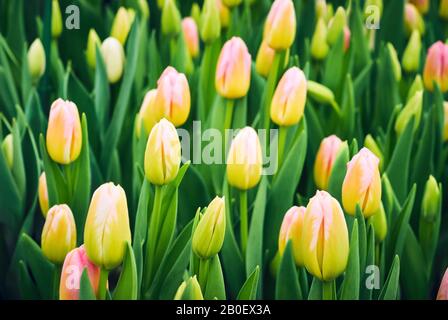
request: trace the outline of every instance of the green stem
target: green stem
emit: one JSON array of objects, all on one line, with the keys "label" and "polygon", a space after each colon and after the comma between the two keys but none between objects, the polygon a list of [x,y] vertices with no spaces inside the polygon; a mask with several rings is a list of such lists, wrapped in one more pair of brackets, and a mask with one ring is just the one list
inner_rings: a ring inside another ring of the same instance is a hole
[{"label": "green stem", "polygon": [[309,288],[308,279],[307,273],[305,267],[304,268],[303,266],[298,268],[299,280],[301,287],[304,301],[305,300],[306,300],[308,296],[309,292]]},{"label": "green stem", "polygon": [[278,151],[278,161],[277,172],[280,170],[283,160],[285,146],[286,142],[287,132],[287,127],[281,126],[279,128],[279,132]]},{"label": "green stem", "polygon": [[322,281],[322,296],[323,300],[335,300],[335,293],[334,295],[335,289],[335,282],[334,280],[332,281]]},{"label": "green stem", "polygon": [[200,259],[199,266],[199,271],[198,280],[201,287],[202,292],[205,292],[206,287],[207,283],[208,275],[209,271],[210,259],[204,259],[206,260]]},{"label": "green stem", "polygon": [[227,130],[232,128],[232,120],[233,116],[234,102],[236,102],[232,99],[227,99],[226,102],[225,113],[224,126],[223,130],[224,144],[224,155],[226,155],[226,153],[228,146],[228,137],[226,131]]},{"label": "green stem", "polygon": [[104,300],[106,299],[107,287],[108,274],[109,272],[105,269],[101,267],[100,270],[100,275],[98,291],[98,299],[100,300]]},{"label": "green stem", "polygon": [[245,255],[247,243],[248,233],[248,222],[247,201],[247,192],[245,189],[244,191],[240,191],[240,228],[241,244],[241,248],[243,256],[244,257]]},{"label": "green stem", "polygon": [[58,300],[59,300],[59,295],[60,281],[62,269],[62,265],[56,263],[54,272],[53,293],[53,299]]}]

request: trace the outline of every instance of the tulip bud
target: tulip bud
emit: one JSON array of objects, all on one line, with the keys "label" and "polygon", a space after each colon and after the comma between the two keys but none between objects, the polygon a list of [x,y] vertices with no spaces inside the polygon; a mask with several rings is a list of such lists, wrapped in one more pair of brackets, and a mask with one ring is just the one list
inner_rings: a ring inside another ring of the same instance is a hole
[{"label": "tulip bud", "polygon": [[275,0],[272,5],[266,20],[264,28],[264,38],[270,47],[277,51],[289,49],[294,41],[296,33],[296,19],[294,5],[291,0]]},{"label": "tulip bud", "polygon": [[124,257],[126,242],[131,243],[131,234],[129,224],[129,219],[127,201],[125,192],[120,185],[115,185],[111,182],[103,184],[97,188],[92,197],[88,211],[84,231],[84,242],[86,251],[89,258],[94,264],[107,270],[111,270],[120,265]]},{"label": "tulip bud", "polygon": [[431,92],[435,90],[434,82],[439,86],[443,93],[448,90],[448,45],[447,45],[440,41],[438,41],[429,48],[424,69],[423,77],[425,88]]},{"label": "tulip bud", "polygon": [[237,6],[241,4],[242,0],[222,0],[224,5],[228,7],[228,8],[232,8]]},{"label": "tulip bud", "polygon": [[448,102],[445,101],[444,104],[444,126],[443,137],[444,141],[448,141]]},{"label": "tulip bud", "polygon": [[148,19],[150,15],[150,13],[149,6],[147,0],[138,0],[138,6],[142,16],[143,16],[144,19]]},{"label": "tulip bud", "polygon": [[404,70],[409,73],[412,72],[417,72],[419,68],[420,64],[421,39],[418,30],[413,31],[403,55],[402,62]]},{"label": "tulip bud", "polygon": [[345,26],[343,30],[344,34],[344,52],[347,52],[349,50],[350,46],[351,36],[351,32],[348,26]]},{"label": "tulip bud", "polygon": [[194,58],[198,56],[199,52],[199,44],[198,31],[196,23],[194,19],[190,17],[189,17],[182,19],[182,26],[183,32],[186,42],[186,43],[190,56]]},{"label": "tulip bud", "polygon": [[175,295],[174,300],[204,300],[200,286],[195,275],[195,276],[191,277],[180,285]]},{"label": "tulip bud", "polygon": [[206,209],[204,214],[200,220],[198,225],[194,232],[192,242],[192,248],[195,254],[205,260],[214,257],[221,250],[223,243],[225,234],[226,222],[225,203],[224,198],[215,197]]},{"label": "tulip bud", "polygon": [[418,91],[407,103],[405,107],[400,112],[395,123],[395,130],[398,135],[402,134],[411,118],[415,116],[414,127],[414,132],[418,129],[420,122],[422,110],[423,100],[423,91]]},{"label": "tulip bud", "polygon": [[250,127],[246,127],[241,129],[233,140],[231,144],[227,160],[227,178],[230,185],[241,190],[247,190],[257,185],[261,178],[262,168],[262,160],[261,145],[256,131]]},{"label": "tulip bud", "polygon": [[327,37],[327,41],[330,45],[334,45],[337,41],[339,36],[343,32],[347,22],[346,21],[346,13],[344,8],[339,6],[334,16],[331,20],[329,25]]},{"label": "tulip bud", "polygon": [[417,9],[414,5],[410,3],[406,3],[405,6],[404,21],[405,25],[405,29],[408,35],[412,33],[413,30],[418,30],[420,34],[424,34],[425,32],[425,24],[423,19],[421,15]]},{"label": "tulip bud", "polygon": [[270,111],[270,117],[274,123],[280,126],[290,126],[298,123],[303,116],[307,92],[307,81],[303,72],[297,67],[292,67],[285,72],[278,84],[272,99]]},{"label": "tulip bud", "polygon": [[266,78],[268,77],[271,68],[275,55],[275,50],[269,47],[266,41],[264,39],[261,44],[257,54],[255,66],[257,73]]},{"label": "tulip bud", "polygon": [[135,17],[135,13],[133,9],[127,9],[123,7],[120,7],[117,12],[113,22],[110,36],[116,39],[123,45],[125,44],[128,35],[132,25]]},{"label": "tulip bud", "polygon": [[375,238],[378,243],[382,242],[385,238],[387,234],[387,219],[384,208],[382,202],[377,213],[374,214],[370,219],[371,222],[374,228]]},{"label": "tulip bud", "polygon": [[200,24],[201,15],[201,11],[199,6],[198,3],[194,2],[192,5],[190,15],[194,20],[197,26],[201,25]]},{"label": "tulip bud", "polygon": [[93,69],[95,69],[96,65],[96,46],[100,47],[101,43],[100,39],[98,35],[94,29],[89,29],[88,39],[86,53],[86,57],[88,66]]},{"label": "tulip bud", "polygon": [[202,12],[201,17],[200,29],[200,33],[202,40],[206,43],[211,43],[215,40],[220,37],[221,27],[220,18],[220,14],[216,0],[205,0],[204,3]]},{"label": "tulip bud", "polygon": [[116,83],[121,77],[123,72],[125,60],[125,56],[123,48],[120,42],[116,38],[110,37],[104,40],[101,46],[101,51],[106,68],[108,79],[110,83]]},{"label": "tulip bud", "polygon": [[176,5],[175,0],[165,0],[162,11],[162,15],[161,19],[162,23],[162,32],[164,35],[173,36],[177,35],[181,30],[181,16],[179,11]]},{"label": "tulip bud", "polygon": [[158,121],[163,117],[167,118],[172,123],[176,126],[180,126],[184,124],[188,118],[190,110],[190,106],[191,102],[190,93],[188,82],[184,74],[177,72],[174,68],[169,66],[164,71],[158,80],[157,85],[158,85],[154,103],[156,108],[161,112],[156,120]]},{"label": "tulip bud", "polygon": [[62,17],[59,4],[59,0],[53,0],[52,3],[52,20],[51,24],[52,30],[52,37],[54,38],[58,38],[62,32]]},{"label": "tulip bud", "polygon": [[308,94],[313,98],[319,103],[324,104],[332,104],[335,100],[335,98],[333,92],[327,87],[314,81],[308,80],[307,82],[307,86]]},{"label": "tulip bud", "polygon": [[82,135],[80,119],[77,107],[73,102],[59,98],[51,104],[46,139],[47,150],[51,159],[56,162],[62,164],[68,164],[76,160],[80,154],[82,145]]},{"label": "tulip bud", "polygon": [[392,65],[392,71],[394,75],[396,81],[398,82],[401,80],[402,76],[401,71],[401,66],[398,57],[397,53],[394,47],[391,43],[387,43],[387,48]]},{"label": "tulip bud", "polygon": [[344,143],[335,135],[331,135],[331,136],[324,138],[321,143],[319,149],[317,153],[315,162],[314,167],[314,179],[317,187],[323,190],[327,190],[329,181],[334,163]]},{"label": "tulip bud", "polygon": [[229,26],[230,18],[230,12],[229,8],[222,3],[222,0],[216,0],[217,5],[219,10],[219,14],[220,18],[221,28],[225,29],[226,28]]},{"label": "tulip bud", "polygon": [[179,138],[176,130],[173,124],[166,119],[162,119],[153,127],[150,133],[146,147],[144,162],[144,166],[146,177],[150,182],[156,185],[164,185],[173,181],[176,177],[178,173],[181,160],[181,148]]},{"label": "tulip bud", "polygon": [[425,14],[428,12],[429,8],[430,1],[428,0],[410,0],[411,3],[415,5],[418,10],[421,14]]},{"label": "tulip bud", "polygon": [[13,138],[12,134],[8,134],[4,139],[1,146],[2,146],[2,150],[6,161],[6,163],[9,169],[12,169],[13,166],[14,156]]},{"label": "tulip bud", "polygon": [[315,31],[312,38],[311,45],[311,54],[314,59],[318,60],[322,60],[327,56],[329,49],[329,47],[326,38],[327,40],[327,28],[325,24],[325,22],[322,18],[318,20]]},{"label": "tulip bud", "polygon": [[440,1],[439,10],[439,15],[442,19],[447,20],[448,20],[448,0],[442,0]]},{"label": "tulip bud", "polygon": [[368,218],[378,211],[381,203],[381,180],[378,166],[379,160],[370,150],[364,147],[359,153],[355,155],[347,165],[347,170],[342,187],[342,200],[345,211],[350,215],[354,215],[356,210],[356,206],[359,205],[365,218]]},{"label": "tulip bud", "polygon": [[31,45],[28,52],[27,57],[29,72],[34,83],[36,83],[43,74],[44,74],[46,66],[46,57],[44,49],[41,41],[37,37]]},{"label": "tulip bud", "polygon": [[441,195],[438,183],[432,175],[431,175],[426,183],[422,203],[422,214],[423,218],[428,222],[433,222],[436,218],[439,212],[439,206],[441,199]]},{"label": "tulip bud", "polygon": [[95,295],[98,295],[98,291],[100,276],[100,268],[92,263],[87,256],[84,245],[78,247],[69,252],[65,258],[64,263],[62,268],[59,291],[59,300],[79,300],[80,288],[80,281],[84,269],[87,269],[87,274],[91,285]]},{"label": "tulip bud", "polygon": [[374,139],[369,133],[365,138],[364,142],[364,146],[370,150],[374,155],[378,157],[379,161],[379,170],[382,171],[382,169],[384,161],[384,157],[382,152],[380,148]]},{"label": "tulip bud", "polygon": [[411,86],[408,91],[407,100],[407,101],[411,99],[418,91],[420,91],[424,90],[423,80],[419,74],[417,74]]},{"label": "tulip bud", "polygon": [[[157,93],[157,89],[153,89],[148,91],[145,96],[143,101],[138,115],[139,119],[143,124],[146,132],[149,134],[156,123],[160,120],[162,113],[159,109],[155,102],[156,95]],[[140,126],[140,123],[136,124]],[[140,136],[140,133],[137,134]]]},{"label": "tulip bud", "polygon": [[348,260],[349,248],[348,231],[343,212],[338,201],[325,191],[317,191],[315,196],[308,203],[304,217],[302,229],[303,233],[301,243],[302,253],[305,267],[312,275],[324,281],[331,281],[341,274],[345,270]]},{"label": "tulip bud", "polygon": [[442,279],[438,292],[437,296],[437,300],[448,300],[448,269],[447,269]]},{"label": "tulip bud", "polygon": [[58,264],[62,263],[69,252],[76,247],[76,230],[75,221],[72,212],[68,206],[64,204],[52,206],[48,212],[46,218],[41,237],[41,245],[44,255],[52,262]]},{"label": "tulip bud", "polygon": [[322,18],[324,18],[325,19],[327,15],[327,5],[326,0],[316,0],[315,3],[315,9],[316,17],[317,19]]},{"label": "tulip bud", "polygon": [[246,45],[242,39],[238,37],[233,37],[225,43],[221,51],[217,64],[217,68],[215,82],[216,89],[219,94],[225,98],[230,99],[237,99],[246,96],[250,86],[251,70],[251,58]]},{"label": "tulip bud", "polygon": [[42,213],[45,218],[49,209],[49,203],[47,185],[45,172],[42,172],[42,173],[39,178],[38,189],[38,196],[40,208]]},{"label": "tulip bud", "polygon": [[295,261],[297,266],[304,266],[303,255],[301,251],[300,240],[301,242],[303,222],[306,209],[305,207],[301,207],[293,206],[286,212],[281,226],[280,231],[278,243],[278,249],[280,254],[282,255],[286,247],[288,241],[291,240],[294,254]]}]

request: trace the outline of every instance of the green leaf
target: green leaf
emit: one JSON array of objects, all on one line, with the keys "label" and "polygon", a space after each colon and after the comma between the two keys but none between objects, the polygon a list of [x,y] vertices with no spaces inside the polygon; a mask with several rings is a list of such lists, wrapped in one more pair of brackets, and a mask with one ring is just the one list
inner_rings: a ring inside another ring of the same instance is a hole
[{"label": "green leaf", "polygon": [[283,254],[277,274],[275,294],[275,298],[279,300],[302,300],[303,298],[299,282],[293,254],[292,249],[292,242],[288,240],[288,243]]},{"label": "green leaf", "polygon": [[215,299],[222,300],[226,300],[225,286],[223,274],[219,257],[220,256],[216,255],[210,259],[209,264],[210,262],[208,274],[207,276],[206,287],[204,291],[204,298],[208,300]]},{"label": "green leaf", "polygon": [[87,268],[84,268],[80,279],[80,284],[79,299],[82,300],[96,300],[96,297],[89,279]]},{"label": "green leaf", "polygon": [[359,300],[360,276],[359,247],[358,246],[358,223],[356,218],[352,227],[350,242],[350,251],[346,270],[343,282],[342,283],[340,297],[341,300]]},{"label": "green leaf", "polygon": [[308,300],[322,300],[322,281],[315,277],[313,277],[313,278],[310,290],[308,297]]},{"label": "green leaf", "polygon": [[135,259],[133,251],[131,246],[129,242],[126,242],[126,250],[123,262],[123,265],[117,285],[113,293],[112,298],[115,300],[136,300],[138,292],[138,285],[137,268]]},{"label": "green leaf", "polygon": [[238,300],[256,300],[257,298],[257,290],[260,274],[260,270],[259,266],[256,266],[252,273],[251,273],[246,281],[242,287],[237,297]]},{"label": "green leaf", "polygon": [[99,48],[97,46],[96,51],[96,61],[95,76],[94,93],[96,118],[99,120],[98,122],[100,129],[100,136],[102,136],[106,127],[109,112],[110,96],[110,92],[106,69],[101,53]]},{"label": "green leaf", "polygon": [[361,209],[358,204],[356,207],[356,212],[355,217],[357,221],[359,233],[359,248],[360,266],[360,270],[365,270],[366,263],[367,247],[367,236],[366,223]]},{"label": "green leaf", "polygon": [[328,192],[340,202],[342,201],[342,187],[343,181],[345,177],[347,168],[347,164],[350,159],[348,145],[345,141],[340,148],[337,154],[332,167],[328,183]]},{"label": "green leaf", "polygon": [[18,264],[19,268],[19,273],[18,277],[19,281],[19,286],[21,297],[22,299],[29,300],[34,300],[39,299],[39,294],[35,284],[34,283],[30,276],[26,265],[24,261],[20,260]]},{"label": "green leaf", "polygon": [[362,271],[361,283],[363,284],[361,287],[361,299],[366,300],[371,300],[374,292],[373,291],[374,287],[369,289],[365,284],[367,281],[367,279],[372,275],[365,271],[369,268],[367,267],[376,265],[375,259],[376,251],[376,247],[374,229],[371,223],[369,222],[367,230],[367,241],[366,260],[365,267]]},{"label": "green leaf", "polygon": [[379,297],[379,300],[394,300],[398,298],[399,281],[400,273],[400,260],[398,255],[395,255],[392,265],[385,283]]}]

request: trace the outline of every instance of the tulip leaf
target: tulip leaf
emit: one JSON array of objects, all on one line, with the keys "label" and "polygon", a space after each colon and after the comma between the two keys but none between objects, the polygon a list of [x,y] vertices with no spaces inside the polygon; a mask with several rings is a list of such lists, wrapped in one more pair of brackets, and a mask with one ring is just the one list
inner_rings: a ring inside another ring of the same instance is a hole
[{"label": "tulip leaf", "polygon": [[404,24],[405,0],[397,0],[395,1],[386,1],[385,3],[383,15],[381,18],[381,26],[380,30],[379,35],[382,41],[387,42],[391,42],[399,53],[403,49],[405,36],[404,29]]},{"label": "tulip leaf", "polygon": [[352,227],[350,242],[350,251],[346,270],[344,279],[342,283],[340,297],[341,300],[355,300],[359,299],[360,277],[360,266],[359,257],[358,236],[359,238],[358,229],[358,223],[356,218]]},{"label": "tulip leaf", "polygon": [[257,298],[257,291],[260,275],[260,270],[259,266],[256,266],[252,273],[251,273],[246,281],[242,287],[237,297],[238,300],[256,300]]},{"label": "tulip leaf", "polygon": [[24,261],[20,260],[18,264],[19,269],[19,273],[18,277],[19,281],[19,288],[20,290],[21,298],[27,300],[35,300],[39,298],[38,291],[35,284],[34,283],[30,276],[26,265]]},{"label": "tulip leaf", "polygon": [[371,223],[369,223],[367,229],[367,241],[366,260],[364,269],[361,270],[361,274],[362,276],[360,281],[362,282],[361,289],[361,299],[366,300],[372,300],[373,293],[374,287],[369,287],[365,284],[369,281],[368,280],[371,275],[370,271],[372,266],[375,266],[375,259],[376,247],[374,229]]},{"label": "tulip leaf", "polygon": [[217,254],[213,258],[209,259],[209,269],[207,277],[206,286],[203,294],[205,299],[209,300],[213,299],[224,300],[226,299],[225,286],[223,274],[219,257]]},{"label": "tulip leaf", "polygon": [[398,298],[399,281],[400,273],[400,260],[398,255],[395,255],[392,265],[387,278],[383,287],[380,293],[379,300],[394,300]]},{"label": "tulip leaf", "polygon": [[113,293],[112,298],[115,300],[136,300],[138,291],[138,283],[137,270],[135,258],[132,248],[129,242],[126,242],[126,250],[123,262],[123,265],[117,285]]},{"label": "tulip leaf", "polygon": [[156,30],[153,30],[149,39],[148,58],[148,65],[150,65],[148,77],[149,79],[149,87],[152,88],[156,87],[157,83],[157,79],[158,79],[162,71],[162,67],[161,64],[159,51],[157,46],[156,37]]},{"label": "tulip leaf", "polygon": [[328,184],[328,192],[340,202],[342,201],[342,186],[346,173],[347,168],[347,164],[349,161],[349,151],[347,142],[344,142],[340,148],[336,156],[331,170],[329,179]]},{"label": "tulip leaf", "polygon": [[364,216],[363,216],[361,208],[357,204],[356,208],[356,212],[355,216],[357,221],[359,233],[359,251],[360,265],[360,269],[361,271],[365,269],[366,264],[367,248],[367,235],[366,224]]},{"label": "tulip leaf", "polygon": [[[20,103],[14,80],[6,52],[7,45],[4,37],[0,34],[0,67],[1,65],[0,74],[0,88],[1,92],[0,96],[4,99],[6,98],[5,102],[5,105],[8,109],[9,116],[14,116],[14,106],[20,104]],[[10,103],[8,105],[6,103]]]},{"label": "tulip leaf", "polygon": [[344,36],[342,31],[336,42],[331,48],[329,52],[325,62],[323,78],[322,83],[324,85],[336,93],[340,92],[341,87],[344,83],[344,58],[345,54],[344,49]]},{"label": "tulip leaf", "polygon": [[294,258],[292,248],[292,242],[289,240],[282,257],[277,274],[276,281],[275,298],[279,300],[302,300],[303,298],[299,282]]},{"label": "tulip leaf", "polygon": [[94,96],[94,100],[95,112],[99,127],[100,137],[102,137],[107,124],[107,119],[109,111],[110,97],[110,92],[106,69],[104,61],[101,54],[100,48],[96,46],[96,62],[95,73]]},{"label": "tulip leaf", "polygon": [[84,268],[82,274],[80,278],[79,299],[82,300],[96,300],[96,297],[91,284],[88,274],[87,268]]},{"label": "tulip leaf", "polygon": [[360,8],[361,4],[359,1],[352,1],[352,7],[349,24],[351,32],[350,50],[353,50],[354,54],[354,66],[352,74],[359,74],[364,67],[369,64],[370,60],[370,52],[369,47],[368,40],[365,35],[365,30],[366,32],[362,9]]},{"label": "tulip leaf", "polygon": [[312,282],[308,297],[308,300],[321,300],[322,298],[322,281],[315,277],[314,276]]},{"label": "tulip leaf", "polygon": [[355,101],[359,101],[359,100],[367,87],[369,86],[372,67],[373,63],[370,61],[362,70],[356,77],[353,82],[354,91],[355,97]]},{"label": "tulip leaf", "polygon": [[28,95],[28,98],[25,104],[25,114],[27,122],[31,129],[33,133],[35,140],[38,141],[39,134],[42,132],[45,132],[45,130],[47,119],[43,113],[41,103],[37,91],[33,88]]},{"label": "tulip leaf", "polygon": [[31,75],[30,75],[28,62],[27,55],[27,50],[24,46],[22,54],[21,81],[21,89],[22,101],[24,104],[28,101],[29,97],[32,92],[32,82]]},{"label": "tulip leaf", "polygon": [[350,137],[353,135],[355,128],[355,95],[354,91],[353,82],[351,76],[347,74],[342,98],[341,112],[342,114],[341,129],[345,137]]},{"label": "tulip leaf", "polygon": [[324,131],[322,127],[322,124],[313,104],[311,103],[310,99],[306,102],[305,111],[305,118],[306,116],[308,126],[307,127],[309,139],[308,153],[312,154],[316,154],[318,149],[321,142],[325,136]]}]

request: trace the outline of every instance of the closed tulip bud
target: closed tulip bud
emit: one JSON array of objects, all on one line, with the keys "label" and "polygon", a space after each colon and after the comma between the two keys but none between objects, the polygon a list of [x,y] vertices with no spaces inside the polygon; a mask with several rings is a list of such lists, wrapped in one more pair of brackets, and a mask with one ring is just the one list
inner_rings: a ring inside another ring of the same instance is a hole
[{"label": "closed tulip bud", "polygon": [[307,82],[307,86],[308,94],[319,103],[326,104],[331,104],[335,101],[335,97],[332,91],[327,87],[314,81],[308,80]]},{"label": "closed tulip bud", "polygon": [[334,17],[330,20],[327,37],[327,41],[330,45],[334,45],[343,31],[346,25],[347,21],[346,13],[344,8],[342,7],[338,7]]},{"label": "closed tulip bud", "polygon": [[162,11],[161,24],[162,22],[162,32],[164,35],[173,36],[177,35],[181,30],[181,16],[179,11],[176,5],[175,0],[165,0]]},{"label": "closed tulip bud", "polygon": [[123,73],[124,68],[125,58],[124,50],[120,42],[116,39],[112,37],[107,37],[103,42],[101,46],[101,51],[102,55],[106,68],[108,79],[110,83],[115,83],[119,81]]},{"label": "closed tulip bud", "polygon": [[31,45],[28,51],[27,58],[29,72],[34,83],[36,83],[43,74],[44,74],[46,66],[46,57],[45,53],[44,48],[40,39],[35,39]]},{"label": "closed tulip bud", "polygon": [[349,50],[350,46],[351,36],[351,32],[348,26],[345,26],[343,31],[344,33],[344,52],[347,52]]},{"label": "closed tulip bud", "polygon": [[44,254],[51,262],[58,264],[62,263],[69,252],[76,247],[76,230],[75,221],[72,212],[68,206],[64,204],[52,206],[48,212],[46,218],[41,237],[41,246]]},{"label": "closed tulip bud", "polygon": [[14,153],[13,138],[12,134],[8,134],[4,139],[1,145],[4,157],[5,157],[6,163],[9,169],[12,169],[13,165],[14,157]]},{"label": "closed tulip bud", "polygon": [[123,46],[125,43],[127,38],[135,17],[135,13],[133,9],[127,9],[123,7],[120,7],[117,12],[113,22],[111,31],[110,36],[116,38]]},{"label": "closed tulip bud", "polygon": [[447,45],[440,41],[438,41],[429,48],[424,69],[423,76],[424,84],[426,89],[430,91],[434,91],[435,87],[434,82],[439,86],[443,93],[448,90],[448,45]]},{"label": "closed tulip bud", "polygon": [[402,62],[403,67],[406,72],[417,72],[419,68],[420,64],[421,41],[420,33],[416,30],[413,31],[403,55]]},{"label": "closed tulip bud", "polygon": [[52,20],[51,24],[52,30],[52,37],[54,38],[58,38],[62,32],[62,17],[59,4],[59,0],[53,0],[52,3]]},{"label": "closed tulip bud", "polygon": [[266,78],[268,77],[274,58],[275,54],[275,50],[269,47],[266,41],[264,40],[263,40],[257,53],[255,66],[257,73]]},{"label": "closed tulip bud", "polygon": [[439,15],[442,19],[447,20],[448,20],[448,0],[442,0],[440,1],[439,10]]},{"label": "closed tulip bud", "polygon": [[48,192],[46,178],[45,172],[42,172],[42,173],[39,178],[38,189],[38,198],[41,211],[44,217],[46,217],[49,209],[49,205]]},{"label": "closed tulip bud", "polygon": [[224,5],[228,7],[228,8],[232,8],[237,6],[241,4],[242,0],[222,0]]},{"label": "closed tulip bud", "polygon": [[200,35],[202,39],[205,43],[211,43],[220,37],[221,30],[220,13],[218,6],[217,1],[213,0],[205,0],[204,3],[202,12],[201,16],[200,31]]},{"label": "closed tulip bud", "polygon": [[424,34],[425,32],[425,24],[423,19],[421,15],[417,9],[414,5],[410,3],[406,3],[405,6],[404,21],[405,25],[405,29],[408,35],[412,33],[413,30],[418,30],[420,34]]},{"label": "closed tulip bud", "polygon": [[221,250],[223,243],[225,234],[226,222],[225,203],[224,198],[215,197],[206,209],[204,214],[200,220],[198,225],[194,232],[192,242],[192,248],[195,254],[202,259],[208,259],[214,257]]},{"label": "closed tulip bud", "polygon": [[280,126],[290,126],[298,123],[303,116],[307,92],[307,81],[303,72],[297,67],[292,67],[285,72],[278,84],[272,99],[270,111],[270,117],[274,123]]},{"label": "closed tulip bud", "polygon": [[314,59],[319,60],[324,60],[327,55],[329,51],[329,46],[327,42],[327,29],[324,19],[320,18],[317,23],[312,39],[311,44],[311,54]]},{"label": "closed tulip bud", "polygon": [[183,125],[187,120],[189,115],[191,102],[189,86],[186,77],[183,73],[178,73],[174,68],[169,66],[164,71],[158,80],[157,85],[158,85],[154,103],[156,108],[161,112],[157,120],[157,121],[164,117],[167,119],[177,127]]},{"label": "closed tulip bud", "polygon": [[86,57],[87,63],[90,68],[95,69],[96,65],[96,46],[101,47],[101,43],[100,39],[98,35],[94,29],[89,29],[88,39],[86,53]]},{"label": "closed tulip bud", "polygon": [[331,135],[331,136],[324,138],[321,143],[319,149],[317,153],[316,158],[314,165],[314,179],[317,187],[323,190],[327,190],[329,181],[334,163],[344,143],[343,144],[342,140],[335,135]]},{"label": "closed tulip bud", "polygon": [[77,107],[73,102],[67,100],[65,101],[59,98],[51,104],[46,139],[47,151],[52,160],[61,164],[69,164],[76,160],[80,154],[82,145],[82,135],[80,119]]},{"label": "closed tulip bud", "polygon": [[144,162],[144,166],[146,177],[150,182],[156,185],[164,185],[173,181],[176,177],[178,173],[181,160],[181,148],[179,138],[176,130],[173,124],[166,119],[162,119],[153,127],[150,133],[146,147]]},{"label": "closed tulip bud", "polygon": [[[160,119],[162,112],[158,110],[158,109],[155,103],[156,93],[157,95],[157,89],[152,89],[146,93],[138,114],[138,117],[140,121],[137,125],[143,123],[146,133],[149,134],[154,126]],[[141,135],[138,133],[138,137]]]},{"label": "closed tulip bud", "polygon": [[369,134],[365,137],[364,144],[364,146],[370,150],[374,155],[378,157],[379,161],[379,170],[382,171],[384,161],[384,157],[382,152],[380,148],[373,137]]},{"label": "closed tulip bud", "polygon": [[437,296],[437,300],[448,300],[448,269],[447,269],[442,279],[438,292]]},{"label": "closed tulip bud", "polygon": [[199,52],[199,44],[198,31],[197,26],[195,20],[191,17],[187,17],[182,20],[182,26],[183,32],[186,42],[186,43],[190,56],[194,58],[198,56]]},{"label": "closed tulip bud", "polygon": [[286,212],[281,226],[280,231],[278,243],[278,249],[280,254],[282,255],[286,247],[288,241],[291,240],[292,242],[292,247],[296,264],[298,266],[304,266],[303,255],[301,251],[301,241],[303,226],[303,222],[306,209],[305,207],[301,207],[293,206]]},{"label": "closed tulip bud", "polygon": [[423,79],[422,81],[421,75],[417,74],[411,86],[408,91],[407,97],[407,101],[408,101],[419,91],[420,91],[424,90]]},{"label": "closed tulip bud", "polygon": [[304,217],[302,229],[303,234],[301,241],[304,264],[307,270],[314,276],[324,281],[331,281],[340,275],[345,269],[347,264],[349,251],[348,231],[343,212],[338,201],[325,191],[317,191],[315,196],[308,203]]},{"label": "closed tulip bud", "polygon": [[84,231],[84,242],[86,251],[89,258],[96,265],[107,270],[111,270],[120,265],[124,257],[126,242],[131,243],[131,234],[129,224],[129,219],[127,201],[125,192],[120,185],[115,185],[111,182],[103,184],[97,188],[92,197],[88,211]]},{"label": "closed tulip bud", "polygon": [[222,0],[216,0],[217,5],[219,10],[219,14],[220,18],[221,28],[226,28],[229,26],[230,18],[230,12],[229,8],[222,3]]},{"label": "closed tulip bud", "polygon": [[431,175],[427,181],[425,187],[422,203],[422,214],[424,219],[428,222],[433,222],[436,218],[439,213],[439,206],[441,199],[441,195],[438,183],[432,175]]},{"label": "closed tulip bud", "polygon": [[179,287],[175,295],[174,300],[204,300],[200,286],[195,275],[195,276],[191,277],[186,281],[182,282],[182,283]]},{"label": "closed tulip bud", "polygon": [[365,218],[372,216],[377,212],[381,203],[381,180],[378,166],[379,164],[379,159],[368,149],[364,147],[359,153],[355,155],[347,165],[347,170],[342,187],[342,200],[345,211],[350,215],[354,215],[356,210],[356,206],[359,205]]},{"label": "closed tulip bud", "polygon": [[448,141],[448,102],[445,101],[444,104],[444,126],[443,137],[444,141]]},{"label": "closed tulip bud", "polygon": [[409,121],[414,117],[414,131],[418,129],[420,122],[422,110],[423,102],[423,91],[418,91],[407,103],[405,107],[400,112],[395,123],[395,130],[398,135],[402,134],[406,127]]},{"label": "closed tulip bud", "polygon": [[425,14],[427,13],[429,9],[430,1],[428,0],[410,0],[410,2],[414,4],[421,14]]},{"label": "closed tulip bud", "polygon": [[266,20],[264,28],[264,37],[270,47],[277,51],[289,49],[294,41],[296,33],[296,16],[293,2],[290,0],[275,0],[272,5]]},{"label": "closed tulip bud", "polygon": [[377,213],[374,214],[370,219],[371,222],[374,228],[375,238],[378,243],[382,242],[385,238],[387,234],[387,219],[383,205],[381,203],[380,207]]},{"label": "closed tulip bud", "polygon": [[247,190],[257,185],[261,178],[262,168],[262,160],[261,145],[256,131],[250,127],[246,127],[241,129],[233,140],[231,144],[227,160],[227,178],[230,185],[241,190]]},{"label": "closed tulip bud", "polygon": [[387,43],[387,48],[392,65],[392,71],[397,82],[401,81],[402,76],[401,71],[401,66],[398,57],[397,53],[394,47],[391,43]]},{"label": "closed tulip bud", "polygon": [[249,89],[251,76],[251,58],[246,45],[242,39],[238,37],[233,37],[225,43],[219,56],[215,80],[215,86],[218,93],[223,97],[229,99],[236,99],[241,98],[247,95]]},{"label": "closed tulip bud", "polygon": [[200,24],[201,14],[201,10],[198,4],[196,2],[192,4],[190,15],[194,20],[197,26],[201,25]]},{"label": "closed tulip bud", "polygon": [[143,17],[143,18],[148,19],[150,15],[149,5],[148,4],[147,0],[138,0],[138,6],[141,13]]},{"label": "closed tulip bud", "polygon": [[327,5],[326,0],[316,0],[315,3],[315,9],[316,17],[317,19],[322,18],[324,18],[325,19],[327,15]]},{"label": "closed tulip bud", "polygon": [[98,290],[100,278],[100,268],[91,262],[88,257],[85,249],[83,245],[78,248],[76,248],[69,252],[65,258],[62,269],[59,290],[59,300],[79,300],[80,290],[80,283],[82,274],[85,268],[87,270],[87,274],[92,288],[95,294],[98,295]]}]

